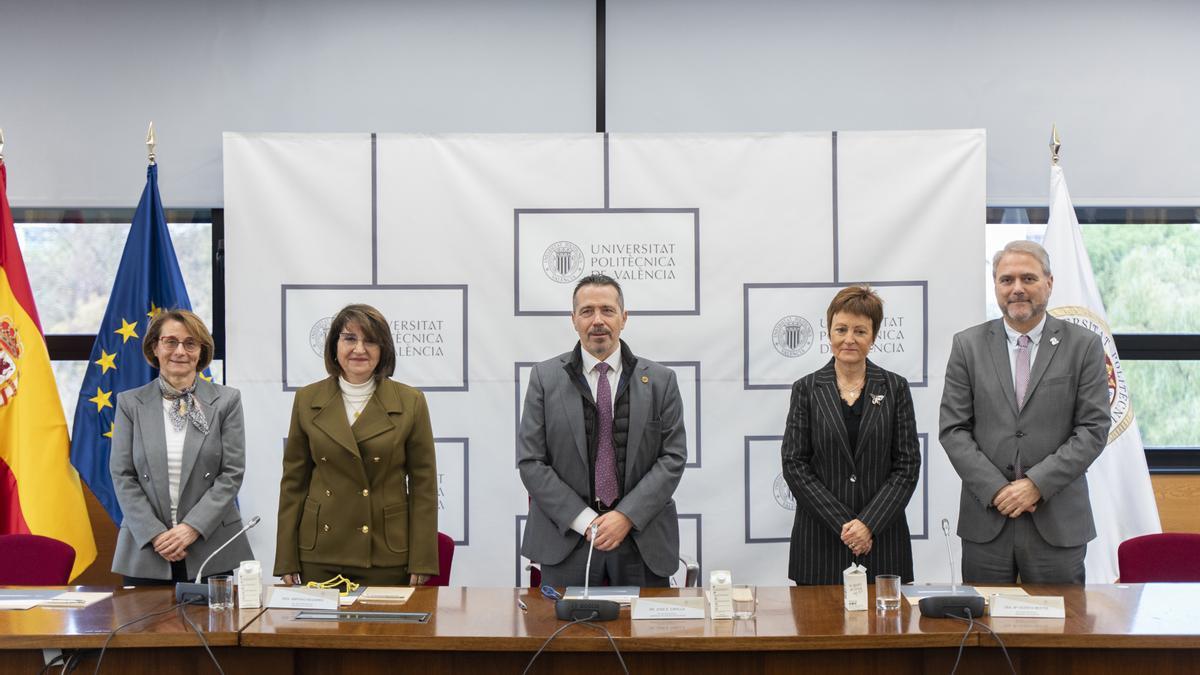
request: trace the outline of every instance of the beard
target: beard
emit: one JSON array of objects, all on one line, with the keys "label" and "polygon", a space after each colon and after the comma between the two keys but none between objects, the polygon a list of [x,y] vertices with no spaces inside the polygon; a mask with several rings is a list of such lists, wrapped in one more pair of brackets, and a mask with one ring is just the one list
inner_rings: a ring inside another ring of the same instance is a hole
[{"label": "beard", "polygon": [[1037,318],[1046,312],[1046,303],[1039,304],[1027,299],[1026,301],[1010,301],[1004,308],[1004,314],[1014,321],[1023,323]]}]

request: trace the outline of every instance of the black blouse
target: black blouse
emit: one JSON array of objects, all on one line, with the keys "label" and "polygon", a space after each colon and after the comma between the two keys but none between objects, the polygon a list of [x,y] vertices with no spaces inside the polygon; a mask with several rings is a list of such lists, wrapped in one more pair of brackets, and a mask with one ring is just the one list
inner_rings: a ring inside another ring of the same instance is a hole
[{"label": "black blouse", "polygon": [[844,399],[839,399],[841,402],[842,415],[846,430],[851,454],[854,454],[857,447],[860,425],[863,412],[863,403],[864,395],[860,395],[853,405],[847,404]]}]

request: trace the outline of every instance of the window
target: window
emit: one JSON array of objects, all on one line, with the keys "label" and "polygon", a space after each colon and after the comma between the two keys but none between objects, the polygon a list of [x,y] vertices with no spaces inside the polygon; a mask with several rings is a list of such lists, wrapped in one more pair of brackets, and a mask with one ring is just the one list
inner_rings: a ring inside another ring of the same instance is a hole
[{"label": "window", "polygon": [[[52,366],[68,423],[72,424],[78,395],[97,330],[105,312],[133,216],[132,209],[91,209],[77,210],[13,209],[17,234],[50,353]],[[223,274],[217,252],[222,233],[221,213],[205,210],[167,210],[168,227],[193,309],[213,331],[217,342],[216,356],[223,357]],[[217,359],[211,367],[215,381],[224,381],[223,363]]]},{"label": "window", "polygon": [[[1082,234],[1130,387],[1135,413],[1153,471],[1200,470],[1200,430],[1191,419],[1200,407],[1200,264],[1200,208],[1076,208]],[[1023,238],[1040,242],[1045,227],[1047,208],[988,208],[987,249],[984,272],[987,279],[986,303],[989,318],[1000,317],[991,288],[991,256],[1008,241]]]}]

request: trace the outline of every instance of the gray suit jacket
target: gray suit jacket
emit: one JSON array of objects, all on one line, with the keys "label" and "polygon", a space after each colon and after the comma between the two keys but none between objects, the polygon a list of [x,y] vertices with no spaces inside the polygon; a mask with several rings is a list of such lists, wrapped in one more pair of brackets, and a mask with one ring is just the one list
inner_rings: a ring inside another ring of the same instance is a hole
[{"label": "gray suit jacket", "polygon": [[[109,466],[118,500],[124,515],[118,535],[112,571],[126,576],[162,579],[171,579],[171,564],[155,552],[151,543],[154,537],[170,528],[170,502],[165,444],[165,427],[162,397],[156,381],[121,393],[118,397]],[[195,392],[209,423],[209,433],[203,434],[189,422],[186,428],[177,512],[179,522],[193,526],[201,535],[189,548],[185,560],[190,578],[195,576],[206,557],[243,527],[235,499],[243,479],[245,460],[244,426],[240,395],[237,389],[199,380]],[[204,570],[218,572],[233,569],[242,561],[254,558],[244,535],[225,548]]]},{"label": "gray suit jacket", "polygon": [[[533,366],[520,425],[518,461],[519,474],[531,498],[521,554],[536,562],[555,565],[565,559],[583,537],[569,528],[572,522],[589,504],[591,471],[580,395],[567,374],[573,351]],[[629,378],[630,426],[626,451],[625,492],[615,508],[633,521],[631,534],[647,566],[657,575],[669,576],[679,568],[679,539],[677,515],[673,494],[681,478],[687,454],[681,399],[674,370],[643,358],[638,358]]]},{"label": "gray suit jacket", "polygon": [[1106,445],[1110,421],[1105,356],[1098,334],[1047,315],[1022,410],[1018,412],[1002,318],[981,324],[955,335],[947,369],[940,413],[940,442],[962,480],[958,534],[965,540],[984,544],[998,536],[1006,518],[991,505],[995,494],[1014,478],[1014,465],[1018,451],[1027,477],[1037,485],[1042,498],[1031,517],[1043,539],[1055,546],[1079,546],[1096,537],[1085,472]]}]

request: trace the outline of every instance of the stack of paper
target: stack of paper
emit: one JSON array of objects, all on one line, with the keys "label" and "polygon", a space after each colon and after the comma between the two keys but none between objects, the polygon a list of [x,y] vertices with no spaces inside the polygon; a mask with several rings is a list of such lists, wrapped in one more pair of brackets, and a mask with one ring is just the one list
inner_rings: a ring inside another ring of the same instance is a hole
[{"label": "stack of paper", "polygon": [[364,589],[357,599],[364,603],[385,603],[398,604],[407,602],[414,592],[414,587],[401,587],[371,586]]}]

